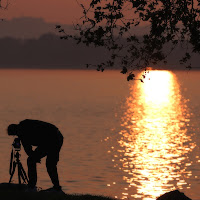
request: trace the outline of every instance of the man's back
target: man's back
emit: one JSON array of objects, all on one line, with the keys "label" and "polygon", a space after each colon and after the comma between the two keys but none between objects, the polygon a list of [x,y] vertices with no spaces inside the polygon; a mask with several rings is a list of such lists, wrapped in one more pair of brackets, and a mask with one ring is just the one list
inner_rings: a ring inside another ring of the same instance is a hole
[{"label": "man's back", "polygon": [[26,119],[26,120],[21,121],[18,126],[19,128],[20,139],[30,145],[37,146],[45,146],[52,145],[60,133],[58,130],[58,128],[52,124],[45,122],[37,120]]}]

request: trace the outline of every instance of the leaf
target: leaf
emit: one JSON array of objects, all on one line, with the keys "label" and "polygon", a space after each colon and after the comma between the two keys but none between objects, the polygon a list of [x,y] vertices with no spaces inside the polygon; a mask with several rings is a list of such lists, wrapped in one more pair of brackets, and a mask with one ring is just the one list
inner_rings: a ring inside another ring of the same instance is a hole
[{"label": "leaf", "polygon": [[122,71],[119,73],[126,74],[127,72],[127,68],[125,67],[123,67]]},{"label": "leaf", "polygon": [[89,68],[90,64],[86,64],[86,68]]},{"label": "leaf", "polygon": [[67,40],[68,38],[68,36],[60,36],[60,39],[64,39]]},{"label": "leaf", "polygon": [[130,73],[128,77],[127,76],[127,81],[133,80],[135,76],[134,74]]},{"label": "leaf", "polygon": [[55,25],[57,26],[54,28],[59,29],[62,27],[60,25]]}]

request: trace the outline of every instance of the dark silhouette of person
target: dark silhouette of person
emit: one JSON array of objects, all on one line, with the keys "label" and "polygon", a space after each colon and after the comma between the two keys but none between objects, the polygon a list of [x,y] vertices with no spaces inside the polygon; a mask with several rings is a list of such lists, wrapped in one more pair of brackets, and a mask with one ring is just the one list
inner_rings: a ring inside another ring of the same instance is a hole
[{"label": "dark silhouette of person", "polygon": [[[61,191],[61,187],[59,181],[57,170],[57,164],[59,160],[59,153],[63,143],[63,137],[58,128],[52,124],[45,122],[37,120],[26,119],[22,121],[18,124],[10,124],[7,130],[9,135],[14,135],[18,136],[26,153],[28,156],[27,162],[28,168],[28,175],[29,179],[28,188],[32,189],[36,188],[37,176],[36,163],[40,163],[40,159],[46,156],[46,165],[47,171],[50,177],[54,187],[50,189],[57,191]],[[32,150],[32,146],[36,146],[36,150]]]}]

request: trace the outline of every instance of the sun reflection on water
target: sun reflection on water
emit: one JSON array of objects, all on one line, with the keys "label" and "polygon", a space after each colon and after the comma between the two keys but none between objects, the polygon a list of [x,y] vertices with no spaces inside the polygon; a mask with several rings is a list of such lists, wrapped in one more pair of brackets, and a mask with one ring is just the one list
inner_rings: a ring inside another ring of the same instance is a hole
[{"label": "sun reflection on water", "polygon": [[[189,126],[190,118],[190,114],[186,105],[186,102],[181,95],[179,85],[174,74],[168,71],[150,71],[149,76],[143,84],[139,82],[132,85],[130,95],[127,99],[126,105],[127,109],[122,119],[121,130],[120,132],[121,138],[118,142],[119,146],[115,156],[119,158],[119,167],[126,174],[123,178],[129,186],[122,194],[122,199],[134,197],[135,199],[152,200],[166,192],[176,188],[182,189],[187,183],[187,178],[191,176],[192,172],[187,168],[192,164],[188,160],[187,154],[195,147],[195,145],[187,134],[187,127]],[[136,193],[132,193],[132,188],[136,188]]]}]

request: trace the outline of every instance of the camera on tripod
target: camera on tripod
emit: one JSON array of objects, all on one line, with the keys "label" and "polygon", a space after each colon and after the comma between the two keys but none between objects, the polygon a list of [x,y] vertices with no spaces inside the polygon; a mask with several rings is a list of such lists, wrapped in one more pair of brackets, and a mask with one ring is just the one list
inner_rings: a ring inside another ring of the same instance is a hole
[{"label": "camera on tripod", "polygon": [[21,146],[20,139],[19,138],[15,138],[12,145],[14,147],[15,151],[20,151],[21,150]]},{"label": "camera on tripod", "polygon": [[11,183],[13,176],[15,172],[16,166],[18,169],[18,180],[20,185],[22,180],[24,182],[22,183],[28,184],[28,178],[24,169],[20,160],[20,156],[19,152],[21,149],[21,143],[19,138],[17,138],[19,137],[15,138],[12,145],[13,147],[11,153],[10,163],[10,167],[9,171],[10,177],[9,183]]}]

